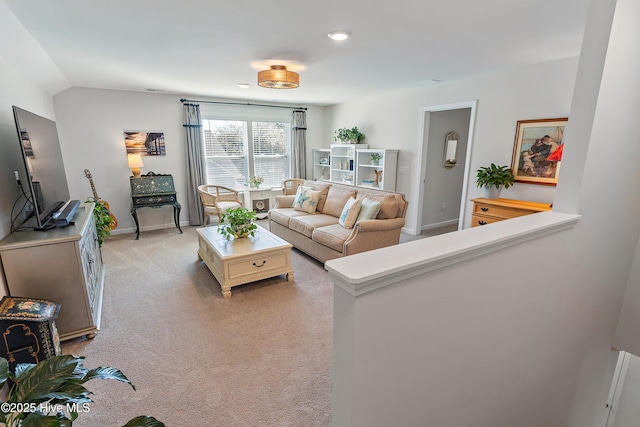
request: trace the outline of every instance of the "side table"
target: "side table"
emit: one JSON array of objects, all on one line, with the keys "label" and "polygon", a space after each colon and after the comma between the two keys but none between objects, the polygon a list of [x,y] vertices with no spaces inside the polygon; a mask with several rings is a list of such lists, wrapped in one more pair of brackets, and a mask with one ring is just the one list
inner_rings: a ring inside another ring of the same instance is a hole
[{"label": "side table", "polygon": [[271,197],[272,189],[269,187],[257,188],[245,186],[242,191],[244,196],[244,207],[251,210],[255,211],[257,219],[262,219],[267,218],[271,203]]}]

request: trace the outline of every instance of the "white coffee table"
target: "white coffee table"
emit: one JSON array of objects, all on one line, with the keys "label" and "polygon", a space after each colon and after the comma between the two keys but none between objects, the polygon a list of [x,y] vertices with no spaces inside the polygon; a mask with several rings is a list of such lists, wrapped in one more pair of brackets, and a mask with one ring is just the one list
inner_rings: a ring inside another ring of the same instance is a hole
[{"label": "white coffee table", "polygon": [[265,229],[259,226],[254,237],[227,240],[217,232],[217,226],[212,226],[197,229],[199,242],[198,259],[203,260],[221,286],[223,297],[228,299],[231,295],[231,287],[285,274],[288,282],[294,281],[294,274],[291,264],[291,251],[292,245]]}]

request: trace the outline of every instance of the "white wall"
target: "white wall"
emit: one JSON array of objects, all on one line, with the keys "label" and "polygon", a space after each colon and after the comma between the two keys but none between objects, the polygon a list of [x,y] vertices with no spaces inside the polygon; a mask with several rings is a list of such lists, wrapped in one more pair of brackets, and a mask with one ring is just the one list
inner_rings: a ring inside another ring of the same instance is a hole
[{"label": "white wall", "polygon": [[[366,135],[366,142],[376,148],[395,148],[400,149],[398,166],[409,166],[410,175],[398,175],[397,191],[404,193],[409,203],[406,227],[412,227],[416,222],[417,209],[415,183],[419,179],[418,160],[418,149],[420,142],[421,108],[470,101],[478,99],[476,125],[470,171],[473,176],[478,168],[493,163],[510,165],[512,156],[517,120],[562,117],[568,116],[578,61],[577,57],[537,65],[500,74],[496,74],[377,96],[328,107],[326,113],[326,139],[330,138],[335,128],[357,125]],[[551,203],[554,200],[554,187],[526,184],[518,184],[502,193],[502,197]],[[482,190],[470,185],[466,199],[483,196]],[[470,202],[468,202],[466,228],[470,222]]]},{"label": "white wall", "polygon": [[[639,145],[633,136],[640,111],[640,97],[628,95],[640,93],[640,39],[636,23],[640,17],[640,5],[633,0],[619,0],[610,42],[608,29],[616,0],[597,0],[592,4],[570,117],[576,130],[588,129],[586,139],[578,138],[579,132],[565,132],[567,147],[562,169],[570,179],[565,184],[561,173],[557,201],[583,215],[573,229],[543,237],[409,279],[399,279],[393,285],[355,297],[353,304],[337,300],[334,331],[346,322],[353,339],[342,337],[334,345],[334,351],[352,355],[350,372],[338,385],[337,393],[352,396],[350,411],[341,407],[341,414],[350,415],[352,426],[421,425],[454,426],[603,426],[607,412],[605,405],[617,355],[611,348],[640,233]],[[495,232],[529,220],[524,218],[411,242],[411,251],[438,259],[439,249],[476,232],[489,237]],[[373,251],[366,254],[368,264],[396,265],[393,255],[382,249],[377,260]],[[613,151],[625,154],[602,180],[603,160]],[[483,98],[479,98],[478,135],[483,135],[493,122],[485,122],[479,117]],[[483,151],[496,152],[496,148],[482,144],[474,152],[474,163]],[[351,280],[344,268],[335,272],[344,282]],[[342,425],[334,406],[334,426]],[[362,265],[359,253],[349,263]],[[334,366],[334,370],[349,371],[345,366]]]},{"label": "white wall", "polygon": [[[185,143],[182,106],[180,96],[154,93],[144,93],[78,88],[72,88],[54,96],[57,121],[69,185],[72,198],[83,200],[92,195],[88,180],[84,178],[84,169],[90,169],[99,197],[109,202],[112,212],[120,223],[114,234],[135,231],[135,225],[129,211],[130,200],[129,173],[123,134],[125,130],[157,131],[165,133],[166,156],[143,156],[144,167],[140,170],[143,174],[152,172],[173,175],[179,202],[182,206],[181,222],[187,224]],[[171,208],[157,209],[142,209],[138,211],[141,230],[174,227]],[[308,139],[312,142],[321,137],[325,117],[321,107],[311,107],[308,111]],[[255,108],[234,106],[222,107],[202,103],[200,108],[203,114],[210,112],[224,112],[228,115],[255,113]],[[264,115],[274,114],[274,109],[264,109]],[[290,110],[286,110],[286,114],[291,115]],[[309,158],[308,169],[312,165]]]}]

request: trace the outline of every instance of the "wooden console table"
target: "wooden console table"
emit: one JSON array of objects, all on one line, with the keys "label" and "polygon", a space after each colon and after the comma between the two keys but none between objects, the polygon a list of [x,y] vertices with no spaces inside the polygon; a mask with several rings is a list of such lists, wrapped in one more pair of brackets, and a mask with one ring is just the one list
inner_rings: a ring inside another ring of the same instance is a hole
[{"label": "wooden console table", "polygon": [[177,196],[172,175],[168,174],[157,174],[150,172],[147,174],[143,175],[138,178],[130,177],[131,197],[132,197],[131,212],[136,225],[136,240],[139,240],[139,225],[137,213],[137,209],[145,207],[158,208],[165,206],[172,206],[174,211],[174,221],[177,228],[182,233],[179,223],[179,218],[181,207],[177,200]]},{"label": "wooden console table", "polygon": [[474,227],[488,224],[504,220],[540,212],[551,210],[551,205],[543,203],[499,198],[498,199],[476,198],[471,200],[474,204],[472,215],[472,221],[471,226]]}]

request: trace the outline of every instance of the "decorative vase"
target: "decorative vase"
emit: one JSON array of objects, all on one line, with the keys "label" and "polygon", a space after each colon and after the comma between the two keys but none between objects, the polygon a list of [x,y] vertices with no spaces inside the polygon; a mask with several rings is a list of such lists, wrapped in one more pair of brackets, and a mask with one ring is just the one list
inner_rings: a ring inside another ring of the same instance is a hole
[{"label": "decorative vase", "polygon": [[497,187],[493,186],[486,186],[484,187],[485,197],[488,199],[497,199],[501,196],[500,195],[502,189],[502,186]]},{"label": "decorative vase", "polygon": [[250,223],[246,223],[248,224],[244,224],[236,226],[232,226],[231,228],[233,232],[233,235],[235,239],[244,238],[248,236],[251,231],[248,227],[252,224]]}]

